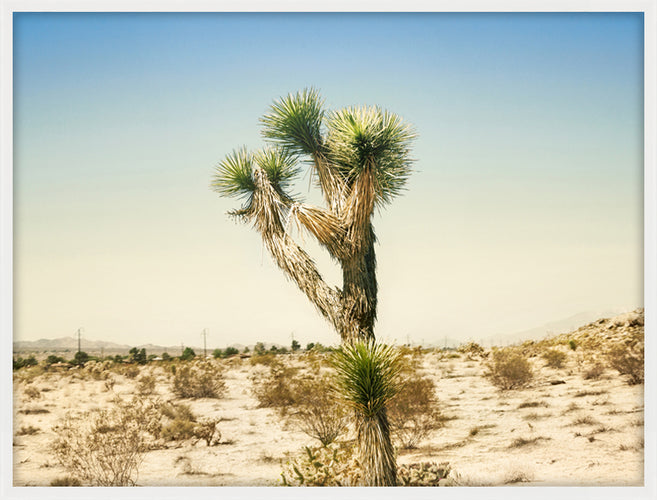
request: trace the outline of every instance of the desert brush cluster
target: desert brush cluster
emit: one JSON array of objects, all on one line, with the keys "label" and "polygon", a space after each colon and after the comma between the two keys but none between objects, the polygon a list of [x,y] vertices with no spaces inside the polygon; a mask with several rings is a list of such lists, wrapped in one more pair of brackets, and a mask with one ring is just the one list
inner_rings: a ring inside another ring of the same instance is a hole
[{"label": "desert brush cluster", "polygon": [[[36,363],[14,369],[14,484],[50,486],[111,485],[238,485],[347,486],[367,484],[368,466],[360,447],[370,419],[380,418],[376,406],[358,410],[362,400],[358,388],[343,388],[350,374],[339,360],[359,353],[319,346],[308,349],[255,351],[208,359],[169,356],[167,360],[92,359],[77,365],[63,366],[44,353],[35,353]],[[394,388],[380,386],[395,459],[395,485],[433,486],[535,484],[540,485],[634,485],[643,483],[643,311],[592,323],[567,334],[502,348],[484,348],[471,342],[456,349],[389,347],[386,355],[393,356]]]}]

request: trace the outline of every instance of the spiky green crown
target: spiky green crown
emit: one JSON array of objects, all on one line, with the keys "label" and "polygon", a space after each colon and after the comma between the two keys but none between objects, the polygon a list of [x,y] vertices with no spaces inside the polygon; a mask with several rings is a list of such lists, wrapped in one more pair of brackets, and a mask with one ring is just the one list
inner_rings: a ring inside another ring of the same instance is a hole
[{"label": "spiky green crown", "polygon": [[343,345],[332,355],[331,362],[336,371],[336,388],[348,404],[353,407],[356,411],[367,418],[372,418],[378,415],[388,402],[400,389],[401,354],[394,347],[369,341]]},{"label": "spiky green crown", "polygon": [[261,121],[263,125],[263,136],[276,147],[250,155],[244,147],[228,155],[218,166],[212,187],[224,196],[249,197],[255,188],[253,177],[254,162],[266,171],[270,179],[278,191],[284,194],[299,171],[295,161],[304,156],[326,160],[328,168],[348,186],[352,185],[361,173],[369,168],[374,175],[375,203],[380,206],[390,203],[394,197],[400,194],[411,172],[413,161],[410,156],[410,146],[416,136],[412,128],[396,115],[375,107],[346,108],[329,114],[326,120],[322,101],[317,90],[310,88],[287,96],[275,102]]}]

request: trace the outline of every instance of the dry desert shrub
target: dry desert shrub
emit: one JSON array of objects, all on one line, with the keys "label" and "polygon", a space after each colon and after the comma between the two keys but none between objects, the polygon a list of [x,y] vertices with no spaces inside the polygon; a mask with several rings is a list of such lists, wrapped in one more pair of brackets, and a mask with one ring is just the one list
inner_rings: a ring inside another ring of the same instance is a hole
[{"label": "dry desert shrub", "polygon": [[154,393],[156,381],[155,377],[151,374],[145,374],[137,379],[137,390],[140,395],[150,395]]},{"label": "dry desert shrub", "polygon": [[27,387],[26,388],[24,392],[28,399],[32,400],[36,399],[40,399],[41,395],[41,391],[36,387],[31,385]]},{"label": "dry desert shrub", "polygon": [[218,443],[221,438],[221,434],[217,427],[218,419],[198,419],[193,413],[188,405],[168,403],[160,404],[159,409],[161,415],[168,421],[162,427],[161,437],[166,441],[180,441],[190,439],[194,440],[193,445],[200,440],[205,441],[208,447]]},{"label": "dry desert shrub", "polygon": [[485,375],[494,385],[503,390],[517,389],[527,386],[533,379],[533,373],[530,362],[521,352],[513,348],[504,348],[502,349],[494,349],[490,360],[487,364],[488,371]]},{"label": "dry desert shrub", "polygon": [[540,436],[528,438],[521,437],[514,439],[508,447],[510,449],[514,448],[518,448],[537,443],[542,440],[549,440],[552,438]]},{"label": "dry desert shrub", "polygon": [[43,414],[50,413],[50,410],[46,409],[47,408],[35,407],[30,407],[19,410],[18,412],[26,415],[35,414]]},{"label": "dry desert shrub", "polygon": [[176,369],[173,379],[173,391],[179,398],[219,398],[223,396],[226,388],[224,374],[220,366],[210,361],[200,361],[182,365]]},{"label": "dry desert shrub", "polygon": [[36,427],[32,426],[22,426],[20,430],[16,432],[16,435],[22,436],[23,435],[32,435],[36,434],[40,432],[40,429]]},{"label": "dry desert shrub", "polygon": [[526,471],[519,468],[508,470],[504,477],[504,484],[514,484],[524,482],[532,482],[534,475],[530,472]]},{"label": "dry desert shrub", "polygon": [[125,365],[120,371],[125,377],[132,379],[136,378],[139,375],[140,371],[139,366],[130,364],[129,365]]},{"label": "dry desert shrub", "polygon": [[349,419],[349,415],[345,407],[330,389],[332,384],[330,375],[326,374],[292,381],[291,388],[294,400],[294,409],[289,418],[307,435],[320,441],[321,445],[326,446],[333,442],[346,430]]},{"label": "dry desert shrub", "polygon": [[284,365],[280,360],[273,359],[265,372],[256,372],[250,376],[252,384],[251,390],[253,394],[259,402],[259,407],[269,407],[278,409],[281,413],[286,414],[287,408],[295,403],[295,395],[292,385],[292,381],[298,369]]},{"label": "dry desert shrub", "polygon": [[50,486],[60,487],[77,486],[82,486],[81,482],[77,479],[71,476],[62,476],[51,481]]},{"label": "dry desert shrub", "polygon": [[615,369],[622,375],[628,375],[628,385],[634,385],[644,383],[644,345],[642,340],[631,339],[626,345],[616,345],[607,351],[605,356],[611,368]]},{"label": "dry desert shrub", "polygon": [[519,403],[518,409],[528,408],[549,407],[549,404],[544,401],[525,401],[520,404]]},{"label": "dry desert shrub", "polygon": [[129,403],[116,398],[111,409],[83,413],[77,416],[67,415],[61,423],[54,427],[57,437],[50,447],[59,462],[75,479],[92,485],[103,486],[134,486],[143,452],[148,449],[150,441],[159,433],[160,425],[159,413],[155,403],[135,400]]},{"label": "dry desert shrub", "polygon": [[605,367],[602,363],[598,361],[594,361],[593,363],[587,365],[587,366],[582,373],[582,377],[586,380],[597,380],[601,378],[605,371]]},{"label": "dry desert shrub", "polygon": [[275,408],[279,414],[311,437],[317,439],[325,446],[331,443],[346,430],[348,419],[348,412],[332,389],[331,376],[325,371],[326,366],[318,360],[311,362],[312,370],[304,376],[298,376],[299,369],[287,366],[280,361],[273,359],[266,370],[257,372],[251,376],[252,391],[258,400],[260,407]]},{"label": "dry desert shrub", "polygon": [[281,363],[274,354],[268,353],[266,354],[256,354],[250,358],[250,364],[253,366],[261,365],[270,366],[273,364]]},{"label": "dry desert shrub", "polygon": [[466,354],[472,356],[483,356],[485,351],[482,346],[475,342],[470,342],[460,346],[456,349],[459,353]]},{"label": "dry desert shrub", "polygon": [[563,352],[557,349],[548,349],[542,353],[542,357],[546,362],[546,366],[553,368],[562,368],[565,361],[567,357],[566,353]]},{"label": "dry desert shrub", "polygon": [[114,378],[110,376],[109,378],[105,380],[103,386],[103,390],[106,392],[112,391],[116,382]]},{"label": "dry desert shrub", "polygon": [[582,416],[584,417],[579,417],[573,420],[570,424],[571,426],[586,425],[596,425],[601,423],[589,416]]},{"label": "dry desert shrub", "polygon": [[111,374],[110,370],[112,366],[113,362],[111,361],[107,361],[97,362],[92,360],[85,363],[84,368],[84,373],[89,375],[92,379],[97,380],[105,380],[109,378]]},{"label": "dry desert shrub", "polygon": [[393,434],[404,448],[415,448],[420,441],[425,438],[434,430],[442,427],[444,420],[438,408],[435,392],[435,384],[432,379],[420,376],[415,369],[402,371],[402,375],[400,391],[392,398],[387,407],[387,413]]}]

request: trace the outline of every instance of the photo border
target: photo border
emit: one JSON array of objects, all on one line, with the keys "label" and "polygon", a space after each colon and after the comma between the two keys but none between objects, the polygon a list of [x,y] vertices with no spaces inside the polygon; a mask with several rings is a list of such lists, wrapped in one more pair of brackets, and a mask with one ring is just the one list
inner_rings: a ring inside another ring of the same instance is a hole
[{"label": "photo border", "polygon": [[[0,441],[0,498],[64,498],[68,499],[96,497],[115,498],[118,492],[122,498],[148,498],[156,494],[161,499],[180,498],[190,494],[188,488],[193,488],[193,495],[202,498],[226,497],[231,498],[323,498],[360,499],[364,497],[389,498],[433,498],[437,495],[446,498],[481,498],[507,500],[524,498],[530,494],[539,498],[595,498],[601,500],[615,498],[642,499],[657,498],[657,433],[655,428],[657,397],[656,343],[657,339],[657,223],[656,120],[656,3],[650,0],[611,0],[549,1],[543,0],[389,1],[336,1],[266,0],[227,1],[193,0],[186,2],[178,0],[0,0],[0,277],[0,328],[4,359],[0,383],[2,387]],[[438,493],[431,488],[314,488],[250,487],[181,487],[95,488],[13,487],[12,430],[12,384],[13,246],[13,154],[12,17],[15,12],[384,12],[644,12],[644,288],[646,361],[644,394],[645,412],[644,487],[580,487],[538,486],[518,487],[470,487],[442,488]]]}]

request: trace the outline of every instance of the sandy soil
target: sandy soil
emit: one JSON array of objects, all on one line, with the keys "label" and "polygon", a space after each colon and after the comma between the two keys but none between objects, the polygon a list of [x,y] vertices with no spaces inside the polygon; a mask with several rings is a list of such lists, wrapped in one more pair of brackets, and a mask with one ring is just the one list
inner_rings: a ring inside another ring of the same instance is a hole
[{"label": "sandy soil", "polygon": [[[425,375],[435,379],[441,411],[452,418],[412,450],[398,450],[398,463],[449,462],[461,485],[493,485],[638,486],[643,485],[643,385],[630,385],[614,370],[608,368],[598,380],[583,379],[580,354],[560,345],[569,357],[562,369],[548,368],[539,356],[531,357],[537,376],[529,389],[499,391],[485,376],[485,359],[475,356],[428,352],[417,358]],[[220,399],[183,399],[198,416],[220,418],[221,441],[214,446],[189,441],[168,443],[166,448],[147,452],[139,469],[137,484],[143,486],[216,486],[279,485],[282,464],[298,454],[303,446],[318,444],[301,431],[284,423],[274,410],[260,407],[251,392],[250,372],[257,369],[246,359],[235,358],[226,363],[226,396]],[[64,373],[47,372],[27,383],[14,377],[14,486],[49,486],[52,480],[67,475],[47,447],[56,436],[53,427],[67,412],[99,409],[110,405],[116,395],[129,398],[135,393],[136,379],[114,374],[115,386],[109,391],[102,380],[95,380]],[[175,400],[166,367],[141,367],[157,376],[156,396],[164,400]],[[303,355],[279,356],[288,363],[303,363]],[[35,434],[22,434],[21,429],[31,426],[38,430]],[[580,338],[591,334],[580,328]]]}]

